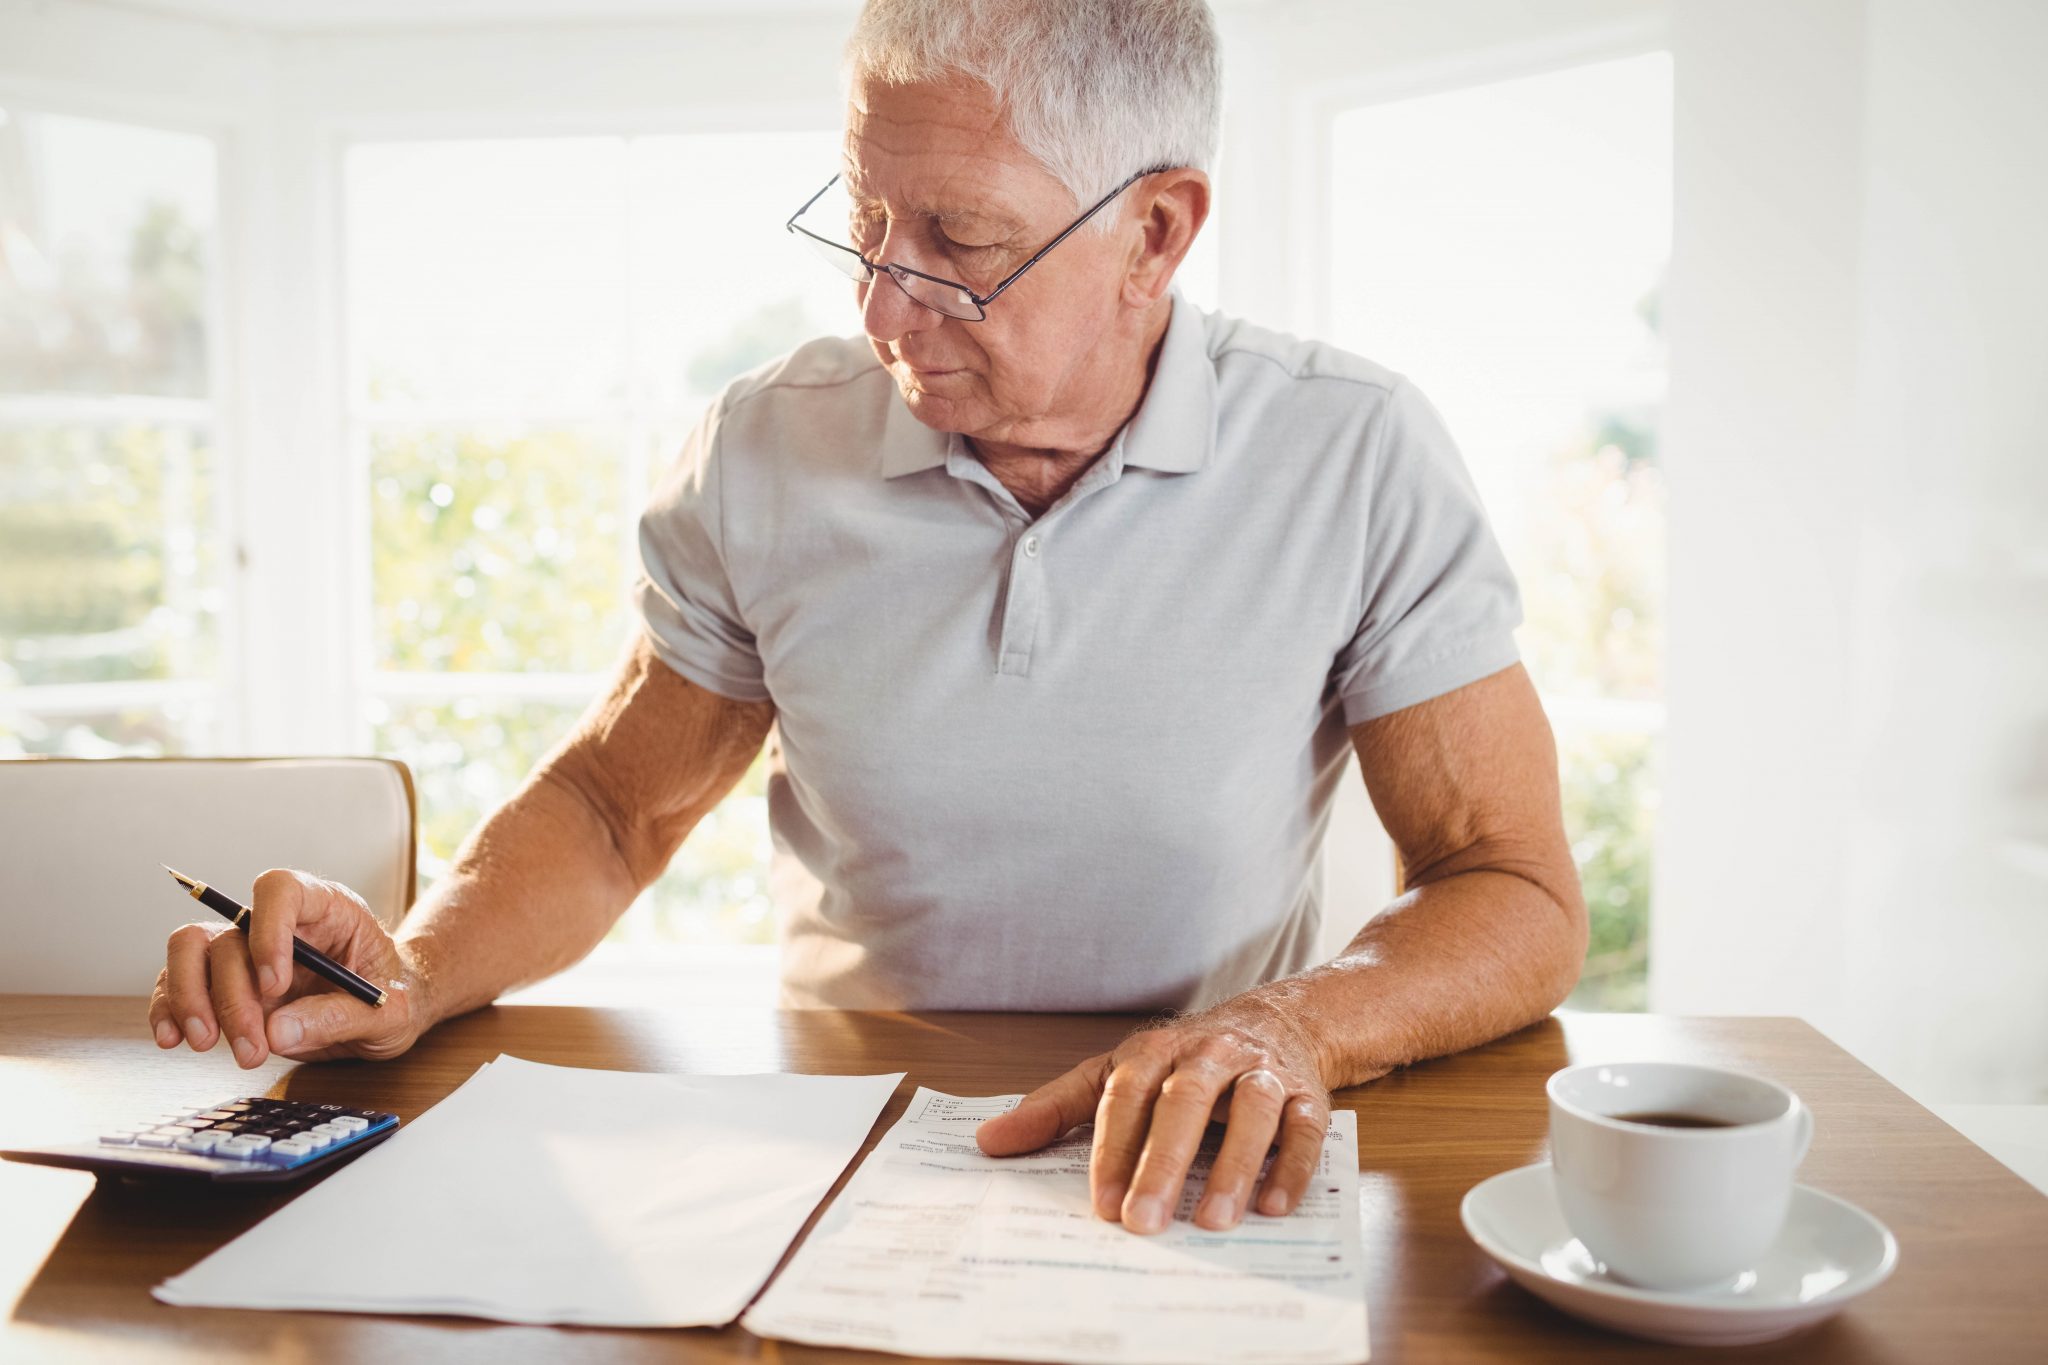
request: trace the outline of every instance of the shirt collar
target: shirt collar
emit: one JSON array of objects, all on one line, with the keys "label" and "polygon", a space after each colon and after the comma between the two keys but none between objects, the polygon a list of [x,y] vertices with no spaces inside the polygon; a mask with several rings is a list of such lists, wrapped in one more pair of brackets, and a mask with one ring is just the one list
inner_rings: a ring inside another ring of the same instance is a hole
[{"label": "shirt collar", "polygon": [[[1142,467],[1164,472],[1189,473],[1203,469],[1213,453],[1215,438],[1215,373],[1207,352],[1206,329],[1202,315],[1176,287],[1172,293],[1171,313],[1149,385],[1136,413],[1119,432],[1107,454],[1123,467]],[[949,453],[967,451],[960,434],[938,432],[917,421],[898,393],[885,420],[882,471],[885,479],[946,465]]]}]

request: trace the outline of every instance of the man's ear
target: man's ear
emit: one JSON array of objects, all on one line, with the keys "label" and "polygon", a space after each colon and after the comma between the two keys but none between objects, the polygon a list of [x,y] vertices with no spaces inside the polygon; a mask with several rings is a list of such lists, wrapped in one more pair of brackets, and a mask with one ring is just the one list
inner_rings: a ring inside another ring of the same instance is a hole
[{"label": "man's ear", "polygon": [[1143,310],[1167,294],[1173,276],[1207,218],[1210,207],[1210,182],[1206,173],[1190,168],[1175,168],[1148,176],[1132,189],[1139,196],[1136,208],[1138,235],[1126,266],[1125,304]]}]

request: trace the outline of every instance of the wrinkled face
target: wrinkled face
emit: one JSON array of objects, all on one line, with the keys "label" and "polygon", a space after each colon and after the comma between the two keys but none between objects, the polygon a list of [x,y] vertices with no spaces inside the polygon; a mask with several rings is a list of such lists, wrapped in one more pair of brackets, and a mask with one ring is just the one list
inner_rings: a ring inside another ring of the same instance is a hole
[{"label": "wrinkled face", "polygon": [[[970,81],[891,86],[861,80],[850,91],[844,173],[853,204],[850,241],[871,261],[897,264],[964,284],[984,296],[1087,209],[1013,140],[986,89]],[[934,429],[1026,444],[1105,386],[1087,364],[1096,342],[1119,314],[1121,285],[1137,247],[1138,232],[1119,218],[1117,231],[1099,234],[1090,227],[1069,237],[987,307],[988,318],[977,322],[947,318],[910,299],[892,280],[879,275],[859,288],[864,330],[914,416]],[[1122,198],[1101,210],[1111,216],[1127,207]]]}]

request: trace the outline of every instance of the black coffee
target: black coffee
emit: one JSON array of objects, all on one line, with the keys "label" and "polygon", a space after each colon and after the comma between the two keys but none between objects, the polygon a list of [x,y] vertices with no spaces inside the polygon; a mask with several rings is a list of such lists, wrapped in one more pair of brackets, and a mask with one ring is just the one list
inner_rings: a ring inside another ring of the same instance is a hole
[{"label": "black coffee", "polygon": [[1694,1129],[1714,1129],[1741,1126],[1733,1122],[1699,1115],[1678,1112],[1652,1112],[1617,1114],[1610,1116],[1621,1121],[1663,1127]]}]

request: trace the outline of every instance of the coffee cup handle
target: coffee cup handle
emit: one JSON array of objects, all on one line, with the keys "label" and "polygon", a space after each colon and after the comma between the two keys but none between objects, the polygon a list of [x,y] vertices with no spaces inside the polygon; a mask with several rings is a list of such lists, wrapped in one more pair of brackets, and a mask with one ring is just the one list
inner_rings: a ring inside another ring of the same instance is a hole
[{"label": "coffee cup handle", "polygon": [[1795,1141],[1795,1153],[1792,1165],[1796,1167],[1802,1162],[1807,1154],[1814,1132],[1814,1121],[1811,1109],[1801,1102],[1797,1113],[1798,1131]]}]

